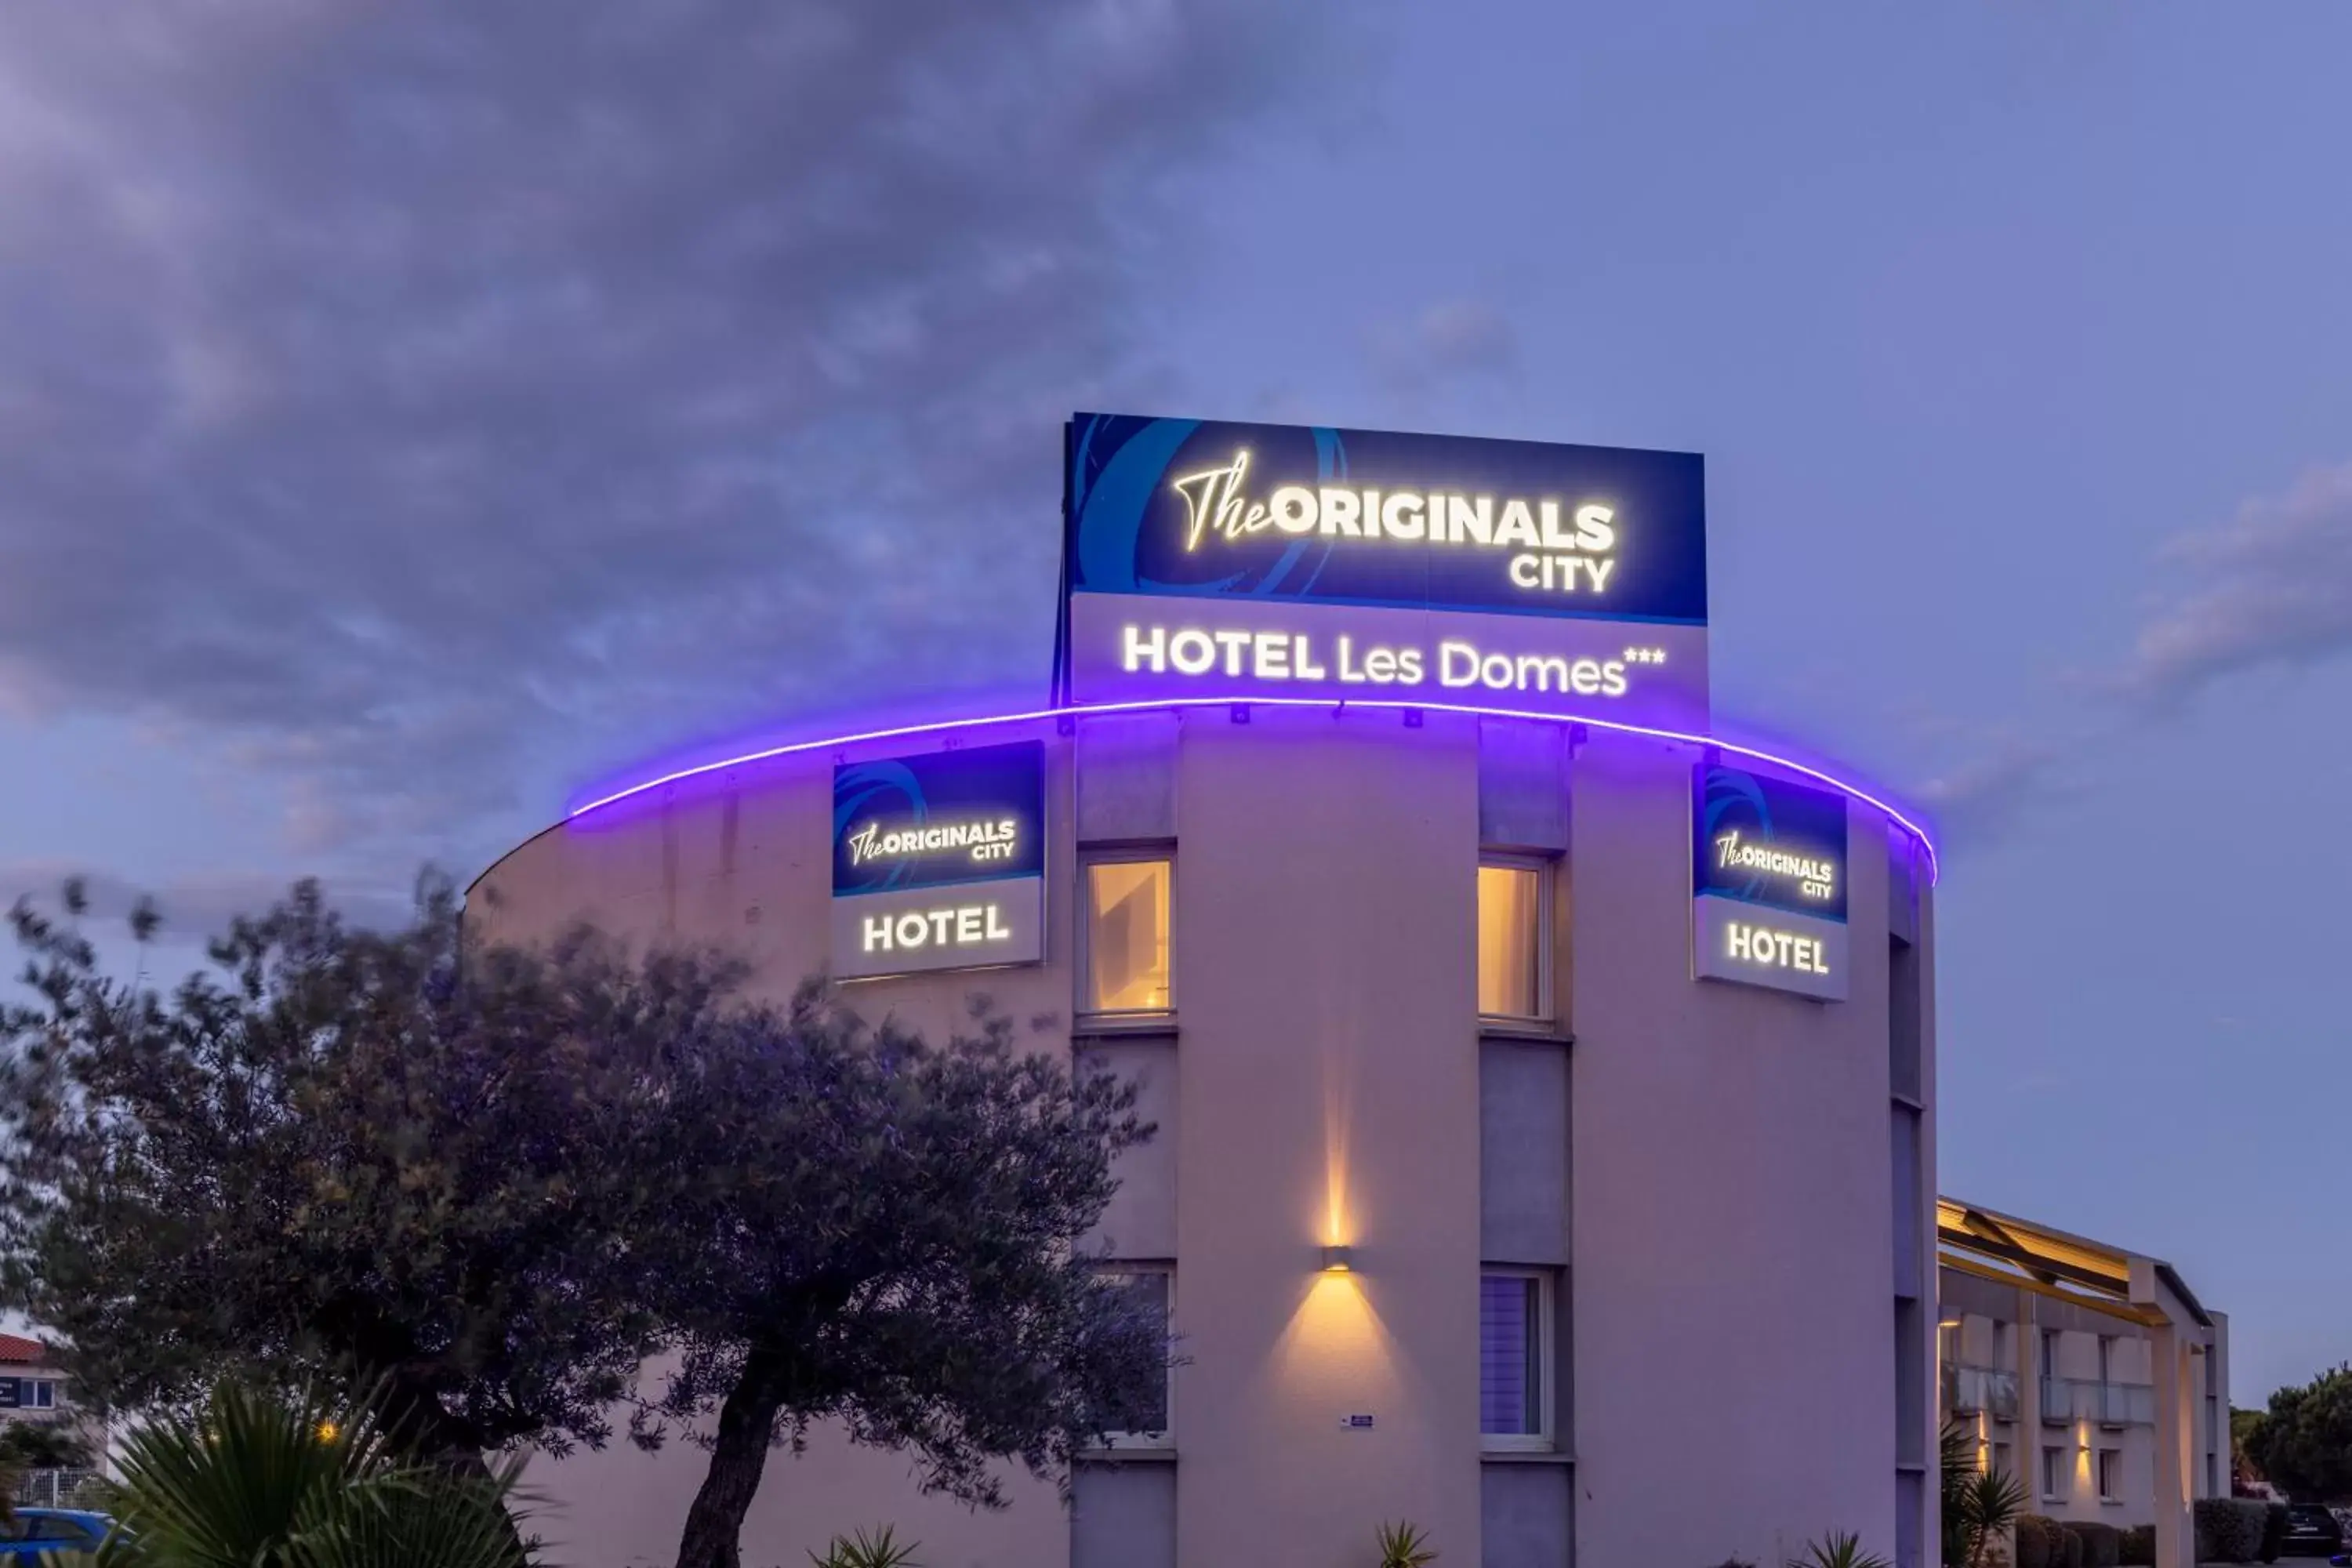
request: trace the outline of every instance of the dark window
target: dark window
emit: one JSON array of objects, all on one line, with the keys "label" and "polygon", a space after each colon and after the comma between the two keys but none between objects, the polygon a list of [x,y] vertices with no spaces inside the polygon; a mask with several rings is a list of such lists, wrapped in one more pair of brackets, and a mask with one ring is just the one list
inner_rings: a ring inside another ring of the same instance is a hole
[{"label": "dark window", "polygon": [[1549,1329],[1546,1281],[1539,1274],[1491,1272],[1481,1277],[1479,1331],[1481,1434],[1489,1438],[1540,1439],[1548,1436],[1545,1381],[1549,1358]]}]

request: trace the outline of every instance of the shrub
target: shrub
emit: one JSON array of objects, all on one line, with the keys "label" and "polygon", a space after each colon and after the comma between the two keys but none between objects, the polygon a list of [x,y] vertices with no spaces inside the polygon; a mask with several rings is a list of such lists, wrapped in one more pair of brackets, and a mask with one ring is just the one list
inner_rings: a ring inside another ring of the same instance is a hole
[{"label": "shrub", "polygon": [[896,1542],[893,1526],[882,1525],[877,1534],[870,1538],[862,1529],[850,1536],[835,1536],[824,1557],[810,1553],[811,1562],[817,1568],[917,1568],[913,1544],[901,1545]]},{"label": "shrub", "polygon": [[2260,1554],[2269,1506],[2259,1500],[2199,1499],[2193,1507],[2200,1561],[2242,1563],[2255,1562]]},{"label": "shrub", "polygon": [[1422,1568],[1436,1560],[1438,1553],[1428,1543],[1429,1538],[1420,1528],[1404,1520],[1392,1524],[1381,1523],[1376,1533],[1376,1543],[1381,1554],[1381,1568]]},{"label": "shrub", "polygon": [[2232,1561],[2251,1563],[2261,1560],[2263,1539],[2267,1528],[2269,1503],[2260,1499],[2231,1499],[2233,1530],[2231,1543],[2240,1553]]},{"label": "shrub", "polygon": [[2029,1514],[2021,1516],[2016,1522],[2015,1568],[2059,1568],[2053,1562],[2053,1552],[2058,1528],[2054,1521],[2044,1516]]},{"label": "shrub", "polygon": [[2077,1522],[2069,1527],[2081,1538],[2083,1544],[2083,1568],[2118,1568],[2121,1533],[2116,1527],[2096,1522]]},{"label": "shrub", "polygon": [[2084,1568],[2084,1546],[2083,1537],[2074,1526],[2062,1524],[2057,1527],[2057,1536],[2052,1551],[2053,1568]]},{"label": "shrub", "polygon": [[2265,1504],[2264,1523],[2258,1552],[2259,1560],[2265,1563],[2276,1563],[2282,1552],[2288,1516],[2287,1506],[2282,1502],[2272,1501]]},{"label": "shrub", "polygon": [[2201,1563],[2225,1561],[2221,1542],[2231,1532],[2233,1511],[2225,1499],[2201,1499],[2195,1501],[2192,1510],[2195,1559]]},{"label": "shrub", "polygon": [[2155,1568],[2155,1529],[2151,1523],[2131,1526],[2121,1533],[2117,1562],[2128,1568]]},{"label": "shrub", "polygon": [[362,1568],[381,1563],[433,1564],[435,1568],[521,1568],[528,1560],[508,1510],[520,1467],[510,1464],[486,1479],[455,1476],[403,1458],[374,1403],[288,1397],[277,1391],[224,1381],[200,1409],[166,1414],[131,1432],[117,1459],[114,1507],[120,1517],[137,1521],[134,1545],[110,1540],[97,1561],[155,1563],[304,1563],[318,1568]]},{"label": "shrub", "polygon": [[2024,1489],[2013,1475],[2004,1470],[1986,1470],[1948,1480],[1944,1488],[1943,1552],[1944,1562],[1958,1568],[1985,1568],[1997,1558],[2026,1501]]},{"label": "shrub", "polygon": [[1895,1568],[1887,1558],[1864,1551],[1858,1535],[1849,1532],[1835,1532],[1822,1540],[1808,1542],[1805,1556],[1788,1560],[1787,1568]]}]

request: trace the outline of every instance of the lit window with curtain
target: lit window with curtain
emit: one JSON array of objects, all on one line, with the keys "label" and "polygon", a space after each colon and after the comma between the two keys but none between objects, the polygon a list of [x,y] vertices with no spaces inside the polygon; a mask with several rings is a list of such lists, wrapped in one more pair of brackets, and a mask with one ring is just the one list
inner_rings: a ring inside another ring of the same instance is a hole
[{"label": "lit window with curtain", "polygon": [[1538,866],[1507,863],[1488,863],[1479,866],[1477,886],[1477,984],[1479,1014],[1488,1017],[1542,1018],[1549,1013],[1543,992],[1546,921],[1546,872]]},{"label": "lit window with curtain", "polygon": [[1479,1390],[1482,1440],[1489,1447],[1538,1447],[1549,1437],[1546,1383],[1549,1344],[1549,1289],[1540,1274],[1521,1271],[1483,1273],[1480,1283],[1479,1341]]},{"label": "lit window with curtain", "polygon": [[1085,954],[1081,1010],[1091,1013],[1163,1013],[1171,1008],[1170,951],[1171,860],[1156,859],[1095,860],[1086,868]]}]

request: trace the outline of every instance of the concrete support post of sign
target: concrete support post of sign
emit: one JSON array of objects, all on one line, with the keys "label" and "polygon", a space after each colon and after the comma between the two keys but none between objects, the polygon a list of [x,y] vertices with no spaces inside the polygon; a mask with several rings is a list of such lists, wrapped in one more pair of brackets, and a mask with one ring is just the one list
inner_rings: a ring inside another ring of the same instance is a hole
[{"label": "concrete support post of sign", "polygon": [[2038,1502],[2036,1496],[2040,1483],[2038,1470],[2042,1410],[2040,1370],[2037,1366],[2038,1344],[2036,1295],[2021,1288],[2017,1292],[2014,1364],[2018,1385],[2017,1462],[2025,1469],[2019,1479],[2035,1490],[2029,1492],[2029,1500]]},{"label": "concrete support post of sign", "polygon": [[2188,1451],[2191,1428],[2187,1352],[2179,1328],[2168,1321],[2155,1325],[2152,1334],[2156,1410],[2155,1479],[2156,1568],[2198,1568]]}]

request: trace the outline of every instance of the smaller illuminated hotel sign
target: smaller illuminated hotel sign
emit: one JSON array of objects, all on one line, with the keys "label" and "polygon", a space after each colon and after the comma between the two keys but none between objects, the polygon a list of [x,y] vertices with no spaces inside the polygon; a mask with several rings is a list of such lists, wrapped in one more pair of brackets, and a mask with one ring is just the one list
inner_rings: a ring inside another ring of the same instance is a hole
[{"label": "smaller illuminated hotel sign", "polygon": [[1703,763],[1695,770],[1693,795],[1693,952],[1696,975],[1784,990],[1823,1000],[1844,1000],[1848,994],[1847,890],[1848,834],[1846,801],[1834,792],[1798,785],[1740,769]]},{"label": "smaller illuminated hotel sign", "polygon": [[1080,414],[1066,426],[1065,580],[1057,678],[1061,696],[1079,703],[1203,694],[1478,703],[1531,712],[1620,715],[1628,721],[1703,729],[1707,709],[1704,478],[1696,455],[1380,432]]},{"label": "smaller illuminated hotel sign", "polygon": [[846,979],[1038,962],[1044,957],[1045,799],[1043,742],[949,751],[837,766],[834,774],[832,919],[834,973]]}]

